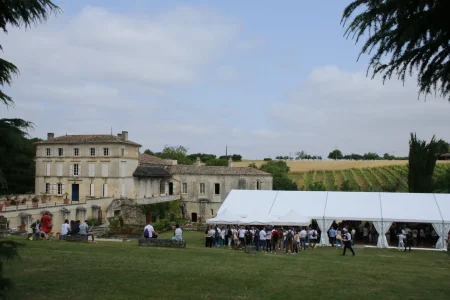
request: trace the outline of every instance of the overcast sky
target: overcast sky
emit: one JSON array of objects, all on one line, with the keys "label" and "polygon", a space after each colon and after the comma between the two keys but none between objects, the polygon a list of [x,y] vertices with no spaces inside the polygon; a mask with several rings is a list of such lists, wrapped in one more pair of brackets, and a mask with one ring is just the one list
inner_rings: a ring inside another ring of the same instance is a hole
[{"label": "overcast sky", "polygon": [[446,100],[432,97],[418,99],[415,77],[408,79],[405,85],[395,79],[383,85],[380,79],[371,80],[365,76],[368,57],[356,61],[361,46],[343,38],[344,29],[340,25],[340,16],[347,1],[293,1],[285,1],[281,4],[273,1],[106,1],[54,1],[63,8],[64,13],[35,28],[24,30],[12,29],[0,38],[4,51],[1,57],[17,64],[21,73],[6,90],[16,102],[15,108],[1,109],[2,117],[19,117],[36,123],[32,136],[46,138],[46,132],[54,132],[56,136],[68,134],[109,134],[127,130],[131,139],[154,151],[160,151],[164,145],[184,145],[191,152],[203,152],[223,155],[227,144],[231,153],[239,153],[250,159],[289,154],[301,150],[311,154],[326,156],[336,146],[345,153],[386,152],[397,155],[407,155],[409,133],[414,130],[420,138],[429,140],[433,134],[450,142],[449,117],[450,105]]}]

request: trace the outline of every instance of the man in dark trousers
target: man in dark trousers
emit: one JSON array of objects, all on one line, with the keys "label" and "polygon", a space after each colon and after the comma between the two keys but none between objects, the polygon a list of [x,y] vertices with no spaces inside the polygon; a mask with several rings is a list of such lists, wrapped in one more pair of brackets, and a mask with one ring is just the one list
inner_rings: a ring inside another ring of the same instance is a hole
[{"label": "man in dark trousers", "polygon": [[343,254],[345,257],[346,251],[348,248],[353,254],[353,256],[355,256],[354,249],[353,251],[351,240],[352,240],[352,236],[351,235],[346,228],[343,229],[344,233],[343,237],[344,247]]}]

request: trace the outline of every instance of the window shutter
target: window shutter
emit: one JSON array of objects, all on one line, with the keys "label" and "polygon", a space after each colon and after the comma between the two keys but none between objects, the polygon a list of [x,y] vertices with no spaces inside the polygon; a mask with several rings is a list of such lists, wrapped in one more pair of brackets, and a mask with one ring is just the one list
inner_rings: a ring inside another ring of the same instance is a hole
[{"label": "window shutter", "polygon": [[103,184],[103,197],[107,197],[108,195],[108,184]]},{"label": "window shutter", "polygon": [[73,164],[70,164],[69,171],[69,176],[73,176]]},{"label": "window shutter", "polygon": [[108,164],[103,164],[102,167],[102,177],[108,177]]},{"label": "window shutter", "polygon": [[82,173],[81,168],[81,164],[78,164],[78,176],[80,176],[81,178],[82,174],[81,171]]},{"label": "window shutter", "polygon": [[62,184],[61,194],[64,195],[65,193],[65,184]]},{"label": "window shutter", "polygon": [[57,193],[57,185],[58,184],[54,183],[49,185],[51,185],[51,194],[56,195]]},{"label": "window shutter", "polygon": [[95,192],[94,191],[94,184],[90,184],[90,196],[94,196]]},{"label": "window shutter", "polygon": [[50,176],[50,166],[51,168],[50,164],[46,164],[46,174],[44,175],[49,176]]}]

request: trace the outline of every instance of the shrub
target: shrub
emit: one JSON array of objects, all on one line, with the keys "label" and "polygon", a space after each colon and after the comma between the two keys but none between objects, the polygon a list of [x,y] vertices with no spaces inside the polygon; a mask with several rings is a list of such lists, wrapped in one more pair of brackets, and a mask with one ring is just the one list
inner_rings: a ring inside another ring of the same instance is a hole
[{"label": "shrub", "polygon": [[153,226],[156,231],[167,230],[165,229],[170,229],[171,225],[171,222],[169,220],[165,219],[161,219],[153,223]]},{"label": "shrub", "polygon": [[94,226],[98,226],[102,224],[102,222],[97,218],[91,218],[87,220],[87,223],[89,227]]}]

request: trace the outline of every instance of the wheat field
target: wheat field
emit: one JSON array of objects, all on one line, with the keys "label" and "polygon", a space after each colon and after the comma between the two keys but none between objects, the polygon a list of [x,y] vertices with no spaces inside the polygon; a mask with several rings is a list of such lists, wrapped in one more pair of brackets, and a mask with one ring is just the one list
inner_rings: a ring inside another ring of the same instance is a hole
[{"label": "wheat field", "polygon": [[[408,160],[387,160],[365,161],[344,161],[346,160],[338,161],[330,160],[314,161],[310,161],[304,160],[302,161],[287,161],[287,164],[290,168],[290,173],[301,173],[311,171],[333,171],[351,169],[370,168],[387,166],[402,165],[406,165]],[[233,166],[240,167],[247,167],[251,163],[255,163],[259,168],[265,161],[257,160],[246,160],[241,162],[233,162]],[[450,163],[450,159],[449,161],[438,161],[438,163]]]}]

